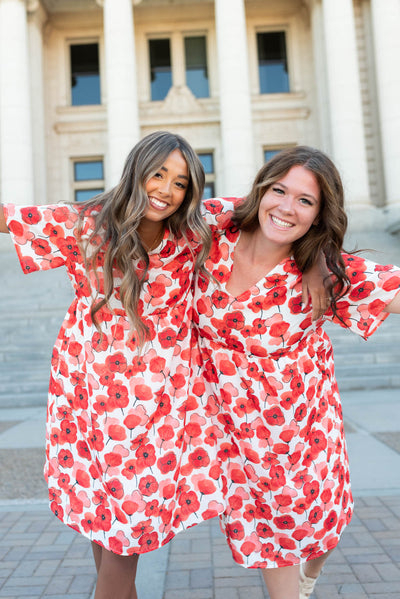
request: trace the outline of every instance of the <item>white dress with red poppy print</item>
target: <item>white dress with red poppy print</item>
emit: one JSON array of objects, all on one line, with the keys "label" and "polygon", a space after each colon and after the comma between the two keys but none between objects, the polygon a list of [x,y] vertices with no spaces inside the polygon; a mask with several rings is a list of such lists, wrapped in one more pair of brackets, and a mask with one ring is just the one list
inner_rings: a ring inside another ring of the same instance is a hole
[{"label": "white dress with red poppy print", "polygon": [[[138,353],[119,295],[119,273],[115,271],[115,290],[109,307],[98,312],[102,337],[90,318],[91,284],[96,288],[95,278],[89,283],[77,241],[78,207],[66,205],[23,207],[5,205],[7,223],[25,273],[65,266],[75,291],[75,297],[66,315],[53,350],[48,404],[45,475],[49,488],[51,509],[64,523],[117,554],[145,553],[167,543],[177,532],[218,514],[222,509],[217,458],[211,448],[201,448],[199,438],[207,419],[194,410],[188,415],[188,386],[190,378],[192,289],[194,260],[199,247],[193,241],[193,256],[184,240],[172,240],[166,231],[162,244],[150,256],[150,266],[141,297],[139,308],[151,332],[151,339]],[[93,230],[94,218],[85,216],[81,236],[83,243]],[[102,255],[98,267],[100,298],[103,284]]]},{"label": "white dress with red poppy print", "polygon": [[[195,318],[199,331],[200,354],[196,359],[194,385],[202,386],[201,399],[205,412],[214,418],[214,438],[218,439],[219,457],[226,482],[225,508],[221,521],[235,560],[245,567],[275,567],[292,565],[317,557],[336,545],[344,528],[351,518],[353,507],[340,399],[334,373],[333,352],[329,338],[322,328],[325,321],[339,321],[330,313],[313,324],[310,307],[301,308],[301,275],[292,258],[285,259],[255,285],[237,297],[233,297],[224,289],[232,268],[234,249],[241,233],[231,223],[227,208],[233,204],[226,200],[215,199],[206,202],[207,218],[213,229],[213,247],[206,267],[220,283],[220,288],[210,279],[199,278],[195,292]],[[356,256],[343,255],[352,287],[338,303],[338,311],[346,327],[367,339],[387,316],[383,309],[400,290],[400,270],[390,266],[380,266]]]}]

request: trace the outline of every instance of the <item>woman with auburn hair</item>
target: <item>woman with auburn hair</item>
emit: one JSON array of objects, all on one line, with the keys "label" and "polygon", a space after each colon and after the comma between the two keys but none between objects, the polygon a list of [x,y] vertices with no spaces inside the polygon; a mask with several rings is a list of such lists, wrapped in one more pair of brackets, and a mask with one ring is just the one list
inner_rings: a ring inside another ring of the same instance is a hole
[{"label": "woman with auburn hair", "polygon": [[[193,301],[193,274],[201,271],[211,245],[211,233],[199,210],[205,179],[201,163],[191,146],[180,136],[167,132],[156,132],[143,138],[128,155],[120,181],[114,188],[82,204],[62,204],[24,207],[7,204],[0,212],[0,232],[10,232],[25,273],[65,266],[76,294],[64,320],[53,351],[48,405],[45,474],[48,483],[51,509],[59,519],[91,540],[98,576],[95,599],[136,599],[135,574],[139,554],[154,550],[170,541],[176,533],[223,512],[223,484],[217,446],[199,445],[202,430],[212,426],[209,415],[194,401],[188,401],[193,343],[191,328]],[[310,278],[315,290],[314,310],[319,310],[318,277]]]},{"label": "woman with auburn hair", "polygon": [[[51,509],[59,519],[91,540],[98,574],[95,599],[132,599],[136,598],[135,577],[138,555],[167,543],[179,530],[217,514],[209,509],[207,496],[197,492],[197,485],[190,475],[184,477],[184,493],[180,465],[185,438],[185,403],[190,370],[190,336],[193,272],[201,270],[211,242],[210,230],[201,216],[200,205],[204,184],[204,170],[193,149],[183,138],[168,132],[156,132],[142,139],[129,154],[119,183],[112,189],[83,204],[64,204],[24,207],[10,204],[0,207],[0,231],[10,233],[25,273],[65,266],[74,288],[75,296],[62,325],[53,351],[47,417],[45,476],[48,484]],[[218,462],[210,453],[193,473],[213,479],[213,499],[219,499],[219,480],[210,475]],[[188,459],[193,461],[193,452],[187,451]]]},{"label": "woman with auburn hair", "polygon": [[[197,390],[197,398],[213,418],[213,438],[218,439],[220,464],[225,480],[225,507],[221,522],[234,558],[241,565],[248,568],[262,568],[270,599],[302,599],[309,598],[327,555],[336,545],[353,512],[353,505],[340,399],[335,378],[332,345],[322,326],[329,320],[366,338],[374,332],[390,312],[400,313],[400,270],[392,266],[381,266],[355,255],[344,253],[342,246],[347,224],[340,175],[328,156],[316,149],[298,146],[279,153],[260,169],[249,195],[243,202],[215,199],[206,202],[206,216],[213,232],[213,245],[206,266],[210,276],[199,275],[195,291],[195,320],[198,332],[200,351],[194,362],[193,388]],[[301,309],[301,291],[303,271],[316,263],[322,251],[331,275],[328,283],[330,304],[321,317],[313,321],[310,306]],[[199,398],[200,382],[204,388]]]}]

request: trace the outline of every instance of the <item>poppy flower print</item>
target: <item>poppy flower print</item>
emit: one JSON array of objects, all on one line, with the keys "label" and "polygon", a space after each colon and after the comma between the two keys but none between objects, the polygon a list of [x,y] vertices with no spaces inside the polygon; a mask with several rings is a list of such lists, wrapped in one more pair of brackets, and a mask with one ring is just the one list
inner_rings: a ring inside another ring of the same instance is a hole
[{"label": "poppy flower print", "polygon": [[[183,239],[177,241],[166,231],[160,251],[149,255],[150,265],[139,303],[142,317],[150,329],[151,340],[138,352],[119,294],[120,273],[114,272],[115,289],[109,305],[98,311],[101,331],[96,330],[90,315],[93,286],[98,285],[99,299],[103,293],[103,254],[98,258],[98,278],[87,275],[78,241],[77,226],[80,206],[56,205],[28,207],[6,206],[7,221],[23,270],[27,273],[65,266],[73,285],[75,296],[58,335],[52,357],[48,404],[45,476],[49,486],[49,500],[53,513],[67,525],[113,552],[124,555],[151,551],[171,540],[176,533],[223,512],[223,485],[217,454],[220,433],[209,418],[198,416],[199,402],[187,402],[191,368],[193,285],[194,264],[199,248],[194,240],[191,250]],[[82,225],[82,242],[89,237],[94,225],[94,217],[85,214]]]},{"label": "poppy flower print", "polygon": [[243,567],[275,567],[293,565],[320,555],[336,545],[344,528],[351,518],[353,509],[347,453],[331,343],[323,328],[324,322],[332,321],[366,338],[372,334],[388,315],[384,309],[400,290],[399,269],[391,266],[383,267],[357,256],[342,254],[351,283],[350,288],[338,303],[338,317],[330,311],[316,322],[312,322],[310,305],[303,307],[301,301],[301,275],[292,257],[280,263],[263,279],[236,299],[224,289],[232,270],[235,245],[240,233],[227,216],[231,215],[232,201],[221,198],[204,203],[205,217],[213,232],[213,246],[205,268],[217,278],[198,277],[195,288],[194,313],[199,345],[192,391],[200,405],[213,407],[208,412],[213,422],[205,442],[209,448],[215,439],[218,448],[219,465],[227,482],[221,522],[234,558]]}]

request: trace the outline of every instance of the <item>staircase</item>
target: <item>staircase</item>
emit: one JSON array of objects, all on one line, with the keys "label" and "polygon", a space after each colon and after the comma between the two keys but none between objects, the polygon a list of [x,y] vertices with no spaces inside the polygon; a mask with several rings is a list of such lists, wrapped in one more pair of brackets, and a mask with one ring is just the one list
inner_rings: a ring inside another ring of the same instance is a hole
[{"label": "staircase", "polygon": [[64,268],[56,269],[51,272],[41,272],[24,275],[14,252],[0,251],[1,275],[0,302],[0,328],[1,334],[0,357],[0,408],[9,408],[42,406],[46,404],[52,349],[63,319],[72,297],[72,290]]},{"label": "staircase", "polygon": [[324,327],[332,341],[334,350],[336,378],[337,378],[340,391],[385,388],[400,388],[400,315],[390,315],[374,334],[366,340],[337,325],[328,324]]},{"label": "staircase", "polygon": [[[44,406],[46,402],[52,348],[64,316],[72,297],[72,290],[65,271],[62,267],[51,272],[42,272],[23,275],[13,251],[0,251],[1,273],[0,306],[0,328],[1,334],[0,361],[0,408]],[[390,315],[373,336],[366,341],[336,325],[327,325],[326,329],[332,340],[335,354],[336,373],[340,391],[383,388],[400,388],[400,315]]]}]

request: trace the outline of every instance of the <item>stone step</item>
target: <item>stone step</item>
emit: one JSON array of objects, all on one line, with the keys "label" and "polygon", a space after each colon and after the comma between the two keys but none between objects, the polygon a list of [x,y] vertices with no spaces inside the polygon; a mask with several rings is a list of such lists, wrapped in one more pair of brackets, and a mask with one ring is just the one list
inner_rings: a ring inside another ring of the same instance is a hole
[{"label": "stone step", "polygon": [[344,378],[348,376],[351,377],[358,377],[367,374],[370,376],[388,376],[400,374],[400,368],[397,366],[395,370],[395,364],[380,364],[374,363],[363,365],[342,364],[335,362],[335,371],[337,376]]},{"label": "stone step", "polygon": [[[50,360],[52,349],[63,319],[72,297],[71,286],[63,269],[58,269],[50,273],[37,273],[25,277],[17,268],[15,256],[0,255],[3,280],[9,282],[1,288],[0,329],[2,333],[2,341],[0,349],[0,406],[7,407],[45,406],[47,398]],[[374,335],[367,341],[337,325],[327,324],[326,329],[332,340],[334,349],[337,379],[341,390],[377,389],[382,388],[400,388],[400,317],[393,315],[388,318]]]},{"label": "stone step", "polygon": [[400,375],[393,374],[389,376],[372,376],[366,375],[355,377],[347,376],[343,377],[338,374],[337,377],[339,391],[348,391],[378,389],[398,389],[400,394]]},{"label": "stone step", "polygon": [[45,407],[47,403],[48,387],[43,391],[39,391],[32,393],[15,392],[7,394],[0,394],[0,404],[2,409],[10,408]]},{"label": "stone step", "polygon": [[400,352],[391,352],[387,350],[380,352],[358,353],[345,353],[335,350],[334,355],[336,366],[343,365],[353,365],[363,367],[367,366],[370,364],[391,364],[392,367],[399,368],[400,358]]}]

